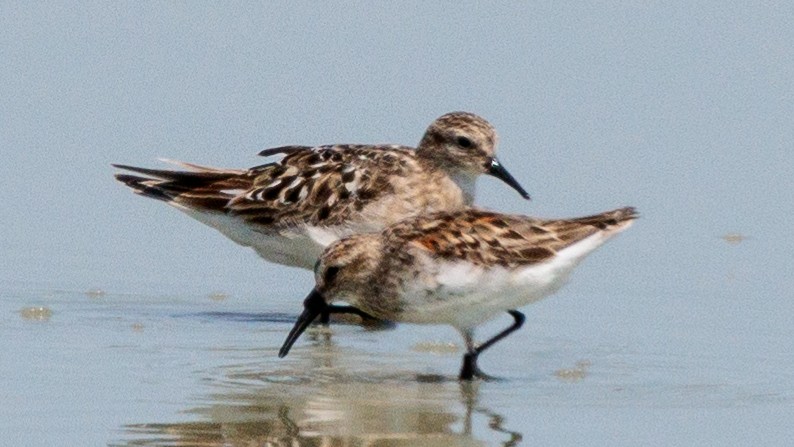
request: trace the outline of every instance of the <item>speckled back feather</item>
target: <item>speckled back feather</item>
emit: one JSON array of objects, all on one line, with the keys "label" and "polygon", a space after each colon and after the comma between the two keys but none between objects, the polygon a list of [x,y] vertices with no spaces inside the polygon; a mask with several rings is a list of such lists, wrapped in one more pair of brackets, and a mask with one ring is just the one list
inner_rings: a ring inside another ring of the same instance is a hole
[{"label": "speckled back feather", "polygon": [[572,219],[540,219],[514,215],[508,215],[475,209],[454,213],[434,213],[407,220],[391,227],[384,232],[386,259],[397,260],[418,249],[440,259],[463,260],[487,267],[498,265],[511,267],[534,264],[553,257],[559,251],[596,233],[618,227],[638,217],[634,208],[628,207],[595,215]]},{"label": "speckled back feather", "polygon": [[[286,156],[279,162],[258,167],[252,186],[244,195],[239,195],[228,203],[227,208],[230,213],[237,215],[251,223],[263,225],[289,225],[300,222],[316,225],[335,225],[343,223],[351,213],[361,211],[366,204],[394,191],[389,178],[406,176],[418,168],[414,150],[403,146],[334,145],[314,148],[302,147],[289,147]],[[262,152],[268,155],[278,152],[284,153],[284,147]]]},{"label": "speckled back feather", "polygon": [[267,156],[285,153],[283,160],[262,165],[246,170],[215,169],[192,164],[176,162],[190,171],[159,170],[120,165],[114,167],[145,175],[116,174],[116,178],[140,194],[160,200],[171,201],[193,209],[236,215],[250,223],[266,226],[289,226],[298,222],[316,225],[334,225],[344,222],[352,212],[360,211],[368,203],[393,192],[390,178],[408,176],[418,168],[415,151],[409,147],[399,146],[336,145],[315,147],[293,146],[268,149],[259,154]]}]

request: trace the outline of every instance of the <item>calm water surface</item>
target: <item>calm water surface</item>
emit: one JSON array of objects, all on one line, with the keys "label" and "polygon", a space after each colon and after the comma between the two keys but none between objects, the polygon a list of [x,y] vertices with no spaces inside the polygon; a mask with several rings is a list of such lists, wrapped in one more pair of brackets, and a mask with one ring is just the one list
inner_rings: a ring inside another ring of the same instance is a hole
[{"label": "calm water surface", "polygon": [[[275,355],[299,307],[284,303],[285,313],[262,313],[262,303],[218,294],[199,296],[142,296],[97,291],[4,290],[0,302],[0,335],[4,341],[1,365],[3,445],[193,445],[212,446],[289,445],[704,445],[785,445],[794,435],[794,379],[791,316],[757,306],[750,312],[737,310],[739,303],[717,305],[723,298],[603,297],[560,297],[529,307],[527,327],[482,357],[482,367],[502,380],[461,385],[455,378],[460,359],[460,343],[453,330],[441,327],[404,326],[368,329],[341,323],[329,329],[315,328],[300,340],[288,358],[280,360]],[[480,333],[492,332],[510,321],[507,317],[485,327]]]}]

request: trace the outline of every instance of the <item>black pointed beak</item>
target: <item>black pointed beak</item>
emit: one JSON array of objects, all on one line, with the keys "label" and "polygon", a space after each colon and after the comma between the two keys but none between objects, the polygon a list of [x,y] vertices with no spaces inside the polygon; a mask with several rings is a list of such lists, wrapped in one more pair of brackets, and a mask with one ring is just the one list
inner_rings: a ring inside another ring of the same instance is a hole
[{"label": "black pointed beak", "polygon": [[286,356],[294,343],[319,314],[320,315],[324,310],[327,310],[328,306],[323,297],[316,289],[313,289],[304,301],[304,310],[289,333],[280,350],[278,355],[280,359]]},{"label": "black pointed beak", "polygon": [[529,200],[530,196],[508,171],[503,167],[496,157],[491,160],[491,165],[489,169],[488,174],[493,176],[501,180],[513,188],[525,199]]}]

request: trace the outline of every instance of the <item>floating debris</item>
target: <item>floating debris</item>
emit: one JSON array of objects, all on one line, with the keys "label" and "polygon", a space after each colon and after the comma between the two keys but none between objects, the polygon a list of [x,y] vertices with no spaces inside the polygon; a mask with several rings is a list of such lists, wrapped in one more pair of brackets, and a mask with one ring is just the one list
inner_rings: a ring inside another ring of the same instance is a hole
[{"label": "floating debris", "polygon": [[19,311],[21,317],[26,320],[33,321],[48,321],[51,317],[53,313],[51,309],[47,307],[41,306],[35,307],[28,307],[24,308]]},{"label": "floating debris", "polygon": [[223,301],[229,298],[229,295],[226,294],[221,292],[214,292],[209,295],[209,299],[213,301]]},{"label": "floating debris", "polygon": [[84,293],[87,297],[97,299],[95,298],[100,298],[106,295],[106,293],[104,290],[97,288],[93,289],[90,289]]},{"label": "floating debris", "polygon": [[560,369],[554,372],[554,374],[558,379],[569,382],[578,382],[582,380],[587,376],[589,367],[591,366],[591,362],[588,360],[581,360],[576,363],[574,368],[566,369]]},{"label": "floating debris", "polygon": [[459,347],[455,343],[449,342],[434,342],[431,341],[427,342],[420,342],[416,344],[411,349],[416,352],[428,353],[445,354],[457,353],[459,351]]},{"label": "floating debris", "polygon": [[728,233],[720,237],[724,240],[724,241],[732,245],[737,245],[746,240],[750,238],[740,233]]},{"label": "floating debris", "polygon": [[142,323],[136,322],[131,325],[131,330],[132,328],[133,332],[142,332],[144,328],[144,326]]}]

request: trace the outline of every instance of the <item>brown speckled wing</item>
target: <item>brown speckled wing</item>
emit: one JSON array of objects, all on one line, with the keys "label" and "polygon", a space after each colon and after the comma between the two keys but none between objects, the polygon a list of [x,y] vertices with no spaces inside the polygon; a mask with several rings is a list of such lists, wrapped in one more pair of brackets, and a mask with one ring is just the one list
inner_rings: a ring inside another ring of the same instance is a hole
[{"label": "brown speckled wing", "polygon": [[407,244],[443,259],[466,260],[475,264],[487,266],[500,265],[506,266],[527,265],[541,262],[553,256],[560,250],[589,236],[638,217],[632,207],[576,219],[545,220],[513,215],[506,215],[474,209],[456,213],[436,213],[405,221],[386,231],[385,238],[393,244]]},{"label": "brown speckled wing", "polygon": [[415,154],[411,148],[395,146],[336,145],[314,147],[290,146],[265,150],[260,155],[287,154],[281,161],[262,165],[250,171],[255,175],[252,188],[228,202],[227,209],[229,213],[240,217],[250,223],[270,227],[290,226],[300,222],[315,225],[335,225],[343,222],[370,202],[393,191],[387,177],[401,174],[408,170]]}]

